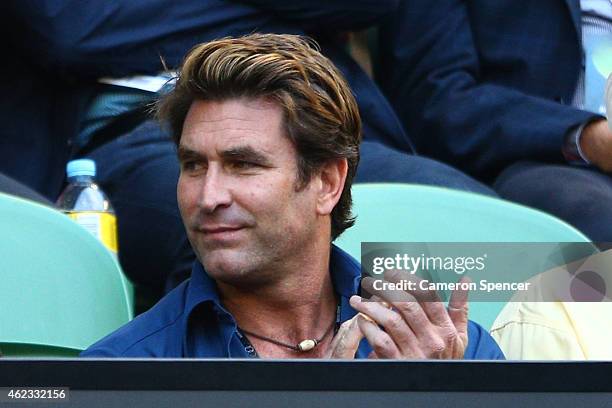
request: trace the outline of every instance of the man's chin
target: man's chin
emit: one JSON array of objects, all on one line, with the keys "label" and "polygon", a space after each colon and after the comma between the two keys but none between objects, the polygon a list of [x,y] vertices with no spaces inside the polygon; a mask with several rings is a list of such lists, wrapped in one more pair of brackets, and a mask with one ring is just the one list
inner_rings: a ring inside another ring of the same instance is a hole
[{"label": "man's chin", "polygon": [[228,280],[240,279],[245,277],[250,269],[250,264],[251,262],[245,254],[241,251],[237,251],[233,249],[216,249],[207,252],[202,258],[202,263],[204,268],[213,279]]},{"label": "man's chin", "polygon": [[241,290],[251,292],[270,283],[272,277],[267,275],[261,268],[257,268],[250,257],[240,256],[223,256],[225,257],[212,256],[205,259],[203,263],[203,267],[209,276],[218,283],[228,285]]}]

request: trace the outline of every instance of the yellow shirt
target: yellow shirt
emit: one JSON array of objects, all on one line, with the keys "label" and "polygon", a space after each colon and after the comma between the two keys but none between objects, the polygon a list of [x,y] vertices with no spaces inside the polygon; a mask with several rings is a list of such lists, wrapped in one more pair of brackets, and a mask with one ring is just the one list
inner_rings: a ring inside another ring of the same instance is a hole
[{"label": "yellow shirt", "polygon": [[513,302],[506,305],[492,326],[491,333],[505,354],[507,359],[548,360],[612,360],[612,302],[585,303],[573,302]]}]

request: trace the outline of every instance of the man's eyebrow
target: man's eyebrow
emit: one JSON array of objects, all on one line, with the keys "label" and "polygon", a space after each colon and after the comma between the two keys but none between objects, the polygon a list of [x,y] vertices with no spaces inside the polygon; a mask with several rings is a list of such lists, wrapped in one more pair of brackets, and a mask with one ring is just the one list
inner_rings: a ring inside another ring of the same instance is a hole
[{"label": "man's eyebrow", "polygon": [[261,165],[267,165],[271,164],[269,158],[264,154],[255,150],[250,146],[238,146],[226,150],[221,152],[221,157],[228,160],[246,160],[254,162]]},{"label": "man's eyebrow", "polygon": [[205,158],[201,154],[187,147],[181,145],[181,146],[178,147],[178,151],[177,152],[179,161],[182,161],[188,159],[195,159],[202,160]]}]

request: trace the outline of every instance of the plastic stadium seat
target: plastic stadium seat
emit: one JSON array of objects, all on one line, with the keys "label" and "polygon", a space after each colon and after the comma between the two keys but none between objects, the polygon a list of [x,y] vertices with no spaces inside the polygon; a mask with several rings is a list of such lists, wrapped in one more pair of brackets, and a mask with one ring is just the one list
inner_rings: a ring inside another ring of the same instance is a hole
[{"label": "plastic stadium seat", "polygon": [[0,193],[0,228],[2,235],[0,247],[0,351],[6,356],[68,356],[76,354],[115,329],[129,321],[133,316],[131,286],[123,274],[114,256],[109,252],[87,231],[59,212],[39,204]]},{"label": "plastic stadium seat", "polygon": [[[353,201],[353,213],[358,217],[355,225],[344,232],[335,243],[359,260],[361,255],[361,242],[589,242],[588,238],[580,232],[562,221],[545,213],[502,200],[481,195],[437,187],[403,184],[357,184],[352,187]],[[503,302],[479,302],[470,304],[470,318],[489,329],[504,304]]]}]

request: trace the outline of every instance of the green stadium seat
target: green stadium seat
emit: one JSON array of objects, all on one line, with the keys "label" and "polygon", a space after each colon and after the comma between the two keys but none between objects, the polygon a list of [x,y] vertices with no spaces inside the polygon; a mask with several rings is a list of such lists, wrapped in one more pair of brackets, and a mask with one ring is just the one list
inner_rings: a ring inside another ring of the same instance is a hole
[{"label": "green stadium seat", "polygon": [[0,229],[3,235],[0,246],[0,351],[5,356],[35,356],[62,357],[74,355],[127,322],[133,317],[133,298],[131,285],[123,274],[115,257],[90,233],[56,210],[36,203],[0,193]]},{"label": "green stadium seat", "polygon": [[[536,210],[502,200],[476,194],[436,187],[418,185],[373,183],[374,184],[355,184],[352,189],[353,201],[353,213],[358,217],[355,225],[343,233],[335,243],[356,258],[361,259],[361,242],[590,242],[588,238],[576,229],[556,218]],[[505,302],[475,302],[470,304],[470,318],[489,330]]]}]

